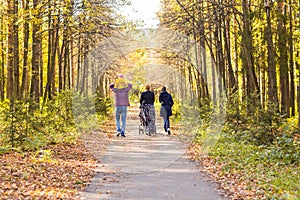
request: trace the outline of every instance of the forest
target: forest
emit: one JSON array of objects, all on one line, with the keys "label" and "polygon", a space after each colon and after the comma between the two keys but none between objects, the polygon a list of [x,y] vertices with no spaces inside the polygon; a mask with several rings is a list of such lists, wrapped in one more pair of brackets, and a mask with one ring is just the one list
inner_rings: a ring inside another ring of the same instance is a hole
[{"label": "forest", "polygon": [[[195,63],[172,52],[162,49],[140,48],[109,62],[104,61],[100,64],[91,59],[90,55],[100,44],[118,34],[139,29],[140,23],[129,21],[116,10],[130,2],[126,0],[0,0],[0,156],[4,157],[13,153],[39,152],[50,145],[73,144],[80,140],[80,132],[91,130],[111,118],[112,104],[108,86],[116,77],[118,73],[127,73],[134,86],[130,99],[135,103],[144,85],[150,82],[154,86],[168,85],[176,100],[175,119],[189,139],[189,151],[192,157],[206,167],[208,173],[221,183],[221,187],[231,195],[232,199],[299,199],[300,163],[300,0],[161,0],[161,8],[157,15],[159,22],[158,29],[168,30],[184,35],[197,43],[194,52],[196,59]],[[153,60],[161,66],[168,66],[168,74],[165,79],[154,75],[147,78],[147,74],[159,74],[164,68],[148,68]],[[214,135],[214,123],[224,116],[221,133]],[[94,111],[99,122],[85,123]],[[88,105],[78,110],[74,111],[74,102]],[[94,72],[93,64],[102,69],[100,74]],[[226,99],[226,107],[219,102],[220,98]],[[173,44],[181,43],[180,39],[175,38]],[[0,194],[5,190],[1,185]],[[80,116],[74,120],[74,115]]]}]

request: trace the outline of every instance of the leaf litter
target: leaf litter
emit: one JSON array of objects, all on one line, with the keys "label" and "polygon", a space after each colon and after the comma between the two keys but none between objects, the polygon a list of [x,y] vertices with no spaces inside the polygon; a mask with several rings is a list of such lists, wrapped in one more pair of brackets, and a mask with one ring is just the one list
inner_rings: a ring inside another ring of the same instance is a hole
[{"label": "leaf litter", "polygon": [[[60,144],[50,145],[41,150],[34,152],[21,152],[23,153],[14,152],[8,153],[0,156],[0,199],[6,200],[23,199],[39,199],[48,200],[62,199],[66,200],[71,199],[79,200],[81,195],[94,176],[96,167],[100,163],[98,158],[103,153],[113,134],[111,131],[113,124],[109,121],[102,124],[101,129],[95,130],[89,133],[82,134],[80,139],[76,142],[72,144]],[[97,140],[96,146],[93,141]]]}]

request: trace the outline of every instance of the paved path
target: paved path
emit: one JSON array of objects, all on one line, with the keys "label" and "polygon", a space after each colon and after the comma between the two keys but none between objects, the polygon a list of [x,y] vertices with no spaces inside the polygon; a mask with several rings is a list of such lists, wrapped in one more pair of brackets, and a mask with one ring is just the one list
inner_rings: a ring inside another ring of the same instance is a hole
[{"label": "paved path", "polygon": [[101,164],[97,169],[97,173],[81,199],[94,200],[152,200],[217,200],[225,199],[215,191],[216,186],[206,175],[201,173],[198,166],[193,162],[187,159],[184,149],[180,143],[174,136],[165,136],[161,126],[162,122],[157,119],[157,134],[151,136],[143,135],[139,135],[138,126],[137,110],[131,108],[128,118],[127,124],[126,137],[114,137],[101,160]]}]

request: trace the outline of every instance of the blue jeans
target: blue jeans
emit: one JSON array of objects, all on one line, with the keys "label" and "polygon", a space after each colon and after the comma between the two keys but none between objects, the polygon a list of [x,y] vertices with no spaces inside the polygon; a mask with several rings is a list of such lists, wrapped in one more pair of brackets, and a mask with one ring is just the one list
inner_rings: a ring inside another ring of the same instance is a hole
[{"label": "blue jeans", "polygon": [[[122,136],[125,132],[126,122],[127,110],[127,106],[116,106],[116,126],[117,132],[121,132],[122,134]],[[122,126],[121,128],[120,121],[120,117],[122,121]]]},{"label": "blue jeans", "polygon": [[167,129],[170,128],[170,122],[169,117],[171,117],[167,115],[163,117],[164,121],[164,129],[166,133],[167,131]]}]

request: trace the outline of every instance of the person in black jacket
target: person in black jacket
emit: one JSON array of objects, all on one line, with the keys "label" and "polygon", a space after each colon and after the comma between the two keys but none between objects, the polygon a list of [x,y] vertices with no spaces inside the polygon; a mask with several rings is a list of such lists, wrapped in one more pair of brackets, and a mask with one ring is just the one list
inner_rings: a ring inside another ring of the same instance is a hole
[{"label": "person in black jacket", "polygon": [[150,135],[156,132],[155,119],[155,110],[154,106],[155,98],[154,92],[151,91],[149,85],[146,85],[146,91],[142,92],[140,98],[140,109],[142,110],[144,114],[142,116],[144,117],[146,129],[146,134]]},{"label": "person in black jacket", "polygon": [[140,99],[140,105],[146,105],[144,104],[154,105],[155,97],[154,92],[150,91],[150,86],[148,85],[146,85],[146,91],[142,92]]},{"label": "person in black jacket", "polygon": [[171,134],[170,127],[170,122],[169,117],[172,116],[172,107],[174,103],[172,98],[171,94],[170,94],[166,91],[166,87],[164,86],[163,85],[162,90],[159,96],[159,102],[161,103],[160,116],[163,117],[164,121],[164,128],[165,132],[169,135]]}]

